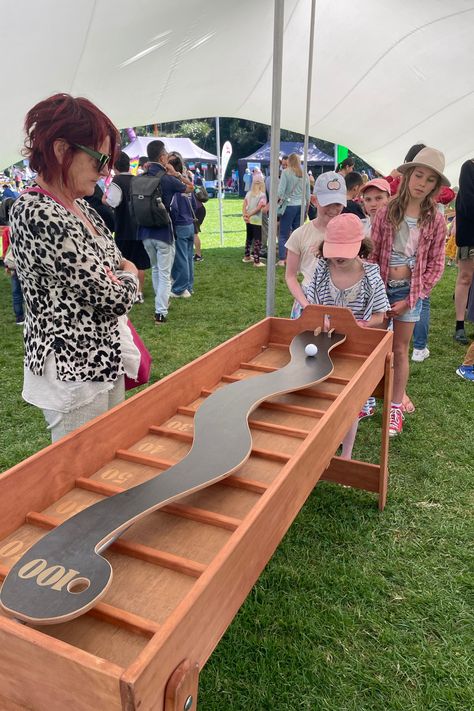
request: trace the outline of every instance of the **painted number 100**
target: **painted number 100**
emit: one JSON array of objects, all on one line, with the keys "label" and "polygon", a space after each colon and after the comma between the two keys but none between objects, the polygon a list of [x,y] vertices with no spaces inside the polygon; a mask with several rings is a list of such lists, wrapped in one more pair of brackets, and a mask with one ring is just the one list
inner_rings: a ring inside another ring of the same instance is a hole
[{"label": "painted number 100", "polygon": [[60,591],[77,576],[80,575],[79,571],[72,569],[66,570],[65,566],[57,565],[48,566],[48,562],[43,559],[34,559],[22,566],[18,572],[18,576],[22,579],[35,579],[36,584],[43,587],[49,587],[53,590]]}]

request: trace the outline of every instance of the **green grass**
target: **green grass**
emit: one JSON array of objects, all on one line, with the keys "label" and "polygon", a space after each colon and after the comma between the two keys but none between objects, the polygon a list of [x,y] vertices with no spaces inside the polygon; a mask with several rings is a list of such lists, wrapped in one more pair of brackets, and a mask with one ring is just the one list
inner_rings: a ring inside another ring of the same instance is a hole
[{"label": "green grass", "polygon": [[[452,342],[454,269],[448,269],[433,295],[430,359],[421,364],[412,364],[409,391],[418,409],[407,421],[403,436],[391,444],[389,496],[385,512],[379,514],[373,495],[328,484],[318,484],[201,674],[199,702],[201,709],[243,711],[465,711],[474,708],[472,677],[473,630],[472,583],[473,386],[454,375],[465,351]],[[153,381],[157,380],[265,316],[265,271],[242,263],[244,227],[240,214],[241,201],[225,198],[225,248],[219,248],[219,224],[216,199],[207,202],[208,214],[202,235],[204,262],[196,265],[196,293],[193,299],[172,301],[169,322],[161,327],[154,327],[151,283],[147,279],[145,305],[133,307],[132,320],[153,354]],[[2,415],[0,466],[4,470],[49,443],[41,415],[21,400],[22,360],[21,329],[13,324],[8,278],[0,276]],[[354,456],[369,461],[378,460],[380,413],[360,425]],[[292,303],[279,270],[277,274],[276,315],[287,316]]]}]

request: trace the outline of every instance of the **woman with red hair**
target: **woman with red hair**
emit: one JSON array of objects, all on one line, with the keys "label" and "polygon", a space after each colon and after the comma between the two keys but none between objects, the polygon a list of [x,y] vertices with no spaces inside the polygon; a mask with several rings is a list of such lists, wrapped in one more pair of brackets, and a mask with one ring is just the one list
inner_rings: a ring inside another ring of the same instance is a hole
[{"label": "woman with red hair", "polygon": [[137,270],[134,264],[123,259],[103,221],[83,198],[93,194],[97,181],[107,175],[116,152],[119,136],[117,130],[109,118],[87,99],[57,94],[37,104],[28,112],[25,122],[25,153],[37,175],[35,185],[20,196],[11,210],[11,245],[26,304],[24,382],[22,398],[43,410],[53,442],[124,399],[124,376],[118,319],[132,307],[138,292]]}]

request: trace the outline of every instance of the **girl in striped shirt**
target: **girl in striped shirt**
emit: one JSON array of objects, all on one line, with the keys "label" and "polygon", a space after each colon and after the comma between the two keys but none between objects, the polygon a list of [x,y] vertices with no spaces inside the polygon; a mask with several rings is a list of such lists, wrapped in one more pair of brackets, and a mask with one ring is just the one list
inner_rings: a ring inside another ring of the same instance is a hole
[{"label": "girl in striped shirt", "polygon": [[[349,308],[360,325],[367,327],[383,327],[386,312],[390,307],[378,266],[362,260],[370,254],[372,247],[370,240],[364,237],[364,227],[360,219],[354,214],[346,213],[335,217],[328,223],[325,238],[320,247],[320,254],[312,280],[307,290],[307,299],[309,303]],[[357,430],[359,417],[352,425],[343,442],[342,457],[350,460]]]}]

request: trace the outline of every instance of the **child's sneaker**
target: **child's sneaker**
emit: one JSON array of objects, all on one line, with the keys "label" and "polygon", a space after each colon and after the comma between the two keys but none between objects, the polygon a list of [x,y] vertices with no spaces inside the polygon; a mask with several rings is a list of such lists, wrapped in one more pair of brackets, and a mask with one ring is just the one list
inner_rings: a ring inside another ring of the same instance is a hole
[{"label": "child's sneaker", "polygon": [[462,365],[457,368],[456,373],[458,375],[464,379],[469,381],[474,382],[474,366]]},{"label": "child's sneaker", "polygon": [[426,348],[420,349],[413,348],[412,358],[412,361],[417,362],[422,362],[429,357],[430,353],[429,349],[425,347]]},{"label": "child's sneaker", "polygon": [[403,423],[404,417],[402,411],[399,407],[391,407],[390,411],[389,430],[389,436],[394,437],[402,433],[403,427]]},{"label": "child's sneaker", "polygon": [[242,258],[242,262],[246,263],[253,262],[253,258],[250,256],[245,256]]},{"label": "child's sneaker", "polygon": [[374,415],[375,409],[372,407],[368,407],[365,405],[359,413],[358,417],[359,421],[372,416]]}]

